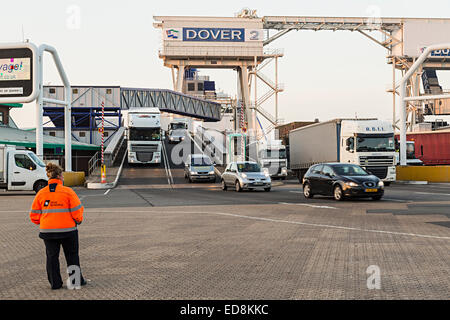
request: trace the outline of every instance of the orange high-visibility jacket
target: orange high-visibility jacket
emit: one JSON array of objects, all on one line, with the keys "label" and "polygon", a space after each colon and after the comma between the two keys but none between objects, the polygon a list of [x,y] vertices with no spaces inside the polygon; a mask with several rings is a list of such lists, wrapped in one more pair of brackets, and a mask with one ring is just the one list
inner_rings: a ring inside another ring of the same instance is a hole
[{"label": "orange high-visibility jacket", "polygon": [[75,192],[71,188],[63,186],[62,181],[58,179],[51,179],[46,187],[40,190],[36,196],[32,205],[32,209],[30,213],[30,218],[32,222],[40,226],[40,232],[45,233],[68,232],[76,230],[76,226],[82,222],[84,208]]}]

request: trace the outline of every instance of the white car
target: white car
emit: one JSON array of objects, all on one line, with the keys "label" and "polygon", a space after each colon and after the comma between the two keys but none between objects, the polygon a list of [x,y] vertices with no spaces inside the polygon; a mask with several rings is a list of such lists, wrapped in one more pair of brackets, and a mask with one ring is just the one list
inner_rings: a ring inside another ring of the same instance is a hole
[{"label": "white car", "polygon": [[228,187],[233,187],[238,193],[244,189],[252,190],[255,189],[263,189],[267,192],[271,190],[271,179],[269,173],[263,171],[257,162],[244,161],[242,162],[233,162],[228,165],[225,170],[221,177],[222,188],[224,191],[228,189]]}]

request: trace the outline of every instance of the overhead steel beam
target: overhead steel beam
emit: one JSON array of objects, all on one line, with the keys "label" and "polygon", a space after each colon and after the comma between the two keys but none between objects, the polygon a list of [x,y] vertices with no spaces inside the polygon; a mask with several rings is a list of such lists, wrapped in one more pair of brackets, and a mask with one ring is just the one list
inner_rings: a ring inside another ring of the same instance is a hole
[{"label": "overhead steel beam", "polygon": [[127,88],[121,88],[121,107],[124,109],[139,107],[156,107],[165,112],[177,114],[195,118],[203,120],[207,122],[216,122],[221,120],[221,105],[215,102],[201,99],[194,97],[170,90],[162,89],[149,89]]}]

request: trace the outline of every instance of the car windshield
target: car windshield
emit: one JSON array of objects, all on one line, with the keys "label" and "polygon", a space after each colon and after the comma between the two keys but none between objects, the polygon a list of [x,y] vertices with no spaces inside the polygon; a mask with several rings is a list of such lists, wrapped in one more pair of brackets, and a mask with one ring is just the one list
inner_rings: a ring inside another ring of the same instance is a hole
[{"label": "car windshield", "polygon": [[238,163],[237,165],[239,173],[240,172],[261,172],[261,169],[259,165],[255,163]]},{"label": "car windshield", "polygon": [[332,167],[335,173],[342,176],[365,176],[369,175],[364,169],[359,166],[355,165],[336,165]]},{"label": "car windshield", "polygon": [[130,141],[159,141],[160,139],[160,129],[158,128],[130,128],[129,130]]},{"label": "car windshield", "polygon": [[391,152],[395,151],[395,147],[394,136],[376,136],[372,137],[364,136],[357,136],[357,152],[371,151],[376,152]]},{"label": "car windshield", "polygon": [[272,149],[270,149],[262,151],[260,156],[261,158],[272,159],[286,159],[286,150],[284,149],[279,150],[275,149],[271,150]]},{"label": "car windshield", "polygon": [[195,157],[191,159],[191,166],[208,166],[212,165],[212,163],[210,159],[206,157]]},{"label": "car windshield", "polygon": [[35,163],[41,167],[45,167],[45,165],[34,153],[31,152],[27,154],[32,158]]}]

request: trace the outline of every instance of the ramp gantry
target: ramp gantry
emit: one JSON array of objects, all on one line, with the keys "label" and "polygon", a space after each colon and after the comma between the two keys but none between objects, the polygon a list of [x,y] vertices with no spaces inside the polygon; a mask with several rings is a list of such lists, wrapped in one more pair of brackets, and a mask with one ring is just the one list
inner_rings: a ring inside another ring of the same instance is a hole
[{"label": "ramp gantry", "polygon": [[[80,112],[85,109],[87,113],[90,108],[99,108],[103,102],[106,108],[118,108],[125,110],[135,107],[156,107],[165,112],[177,114],[194,118],[209,122],[221,121],[221,105],[215,102],[205,100],[170,90],[162,89],[130,88],[115,86],[72,86],[72,107],[76,108]],[[65,94],[63,86],[44,86],[44,96],[47,98],[63,98]],[[44,110],[48,111],[54,109],[55,105],[47,102],[44,106]],[[83,113],[75,115],[75,122],[82,118]]]},{"label": "ramp gantry", "polygon": [[170,90],[164,89],[143,89],[121,88],[121,107],[127,109],[135,107],[157,107],[162,111],[191,117],[203,120],[206,122],[220,121],[221,117],[221,107],[219,103],[201,99]]}]

